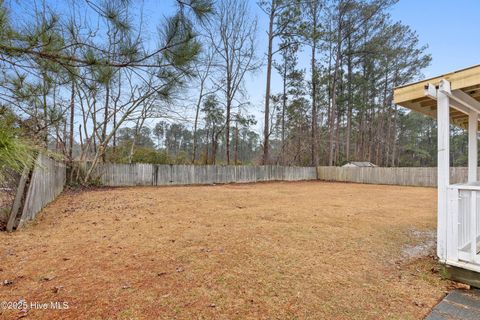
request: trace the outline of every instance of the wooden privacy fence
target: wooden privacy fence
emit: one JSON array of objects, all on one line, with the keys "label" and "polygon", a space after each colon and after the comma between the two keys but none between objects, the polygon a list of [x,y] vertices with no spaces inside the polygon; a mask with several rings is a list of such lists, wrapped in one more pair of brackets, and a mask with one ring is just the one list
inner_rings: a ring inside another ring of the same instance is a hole
[{"label": "wooden privacy fence", "polygon": [[64,163],[52,159],[40,153],[36,160],[34,168],[28,183],[28,172],[24,172],[20,181],[17,192],[9,219],[7,223],[7,231],[12,231],[15,227],[18,229],[26,222],[34,219],[37,214],[50,202],[54,200],[63,190],[66,183],[66,167]]},{"label": "wooden privacy fence", "polygon": [[[210,165],[165,165],[143,164],[118,164],[108,163],[106,164],[100,164],[95,170],[95,174],[99,179],[101,184],[107,186],[162,185],[177,185],[225,183],[243,183],[265,181],[288,181],[313,180],[317,179],[315,167],[260,166],[232,166]],[[86,168],[89,164],[81,164]]]},{"label": "wooden privacy fence", "polygon": [[[413,167],[385,168],[381,167],[369,168],[358,168],[330,167],[322,166],[317,168],[318,179],[326,181],[352,182],[370,184],[405,185],[406,186],[422,186],[437,187],[437,167]],[[467,167],[452,167],[450,170],[450,183],[453,184],[467,181]]]}]

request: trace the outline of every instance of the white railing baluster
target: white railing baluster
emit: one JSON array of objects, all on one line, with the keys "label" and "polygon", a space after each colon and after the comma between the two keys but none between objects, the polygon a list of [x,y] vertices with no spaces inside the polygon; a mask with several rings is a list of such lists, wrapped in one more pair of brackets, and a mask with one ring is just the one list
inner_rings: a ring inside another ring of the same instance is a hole
[{"label": "white railing baluster", "polygon": [[448,188],[447,226],[447,230],[449,234],[447,237],[447,259],[451,261],[458,261],[460,248],[459,241],[459,190],[454,188]]},{"label": "white railing baluster", "polygon": [[476,191],[471,190],[470,207],[470,240],[471,238],[470,247],[471,262],[475,263],[477,251],[477,243],[476,222],[476,212],[477,210]]}]

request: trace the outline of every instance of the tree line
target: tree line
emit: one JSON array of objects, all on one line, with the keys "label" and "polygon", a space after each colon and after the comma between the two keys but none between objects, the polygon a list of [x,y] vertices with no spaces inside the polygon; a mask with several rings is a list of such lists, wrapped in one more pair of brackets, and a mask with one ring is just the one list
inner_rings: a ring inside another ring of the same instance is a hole
[{"label": "tree line", "polygon": [[[231,164],[248,163],[294,165],[340,165],[348,161],[370,161],[382,166],[435,165],[435,121],[406,111],[393,104],[393,88],[417,79],[431,60],[426,46],[421,44],[416,33],[408,26],[393,20],[389,13],[396,0],[260,0],[255,3],[241,0],[171,0],[174,10],[168,15],[154,21],[145,19],[145,10],[140,2],[125,0],[69,0],[65,6],[54,6],[55,2],[45,0],[16,3],[0,0],[0,120],[2,130],[12,137],[20,137],[36,148],[49,149],[62,154],[68,162],[89,160],[93,165],[83,178],[87,181],[98,163],[107,161],[172,163]],[[258,107],[252,103],[246,88],[247,77],[265,72],[264,104]],[[464,132],[455,131],[458,142],[452,145],[457,163],[464,161]],[[266,53],[259,50],[260,33],[266,33]],[[266,30],[259,30],[259,21],[267,21]],[[262,109],[262,119],[257,119],[255,109]]]}]

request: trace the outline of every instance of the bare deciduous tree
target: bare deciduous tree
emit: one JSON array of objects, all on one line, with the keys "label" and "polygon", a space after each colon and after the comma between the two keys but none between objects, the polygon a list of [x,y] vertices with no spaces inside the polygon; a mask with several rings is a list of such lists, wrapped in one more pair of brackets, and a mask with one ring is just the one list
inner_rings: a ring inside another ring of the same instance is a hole
[{"label": "bare deciduous tree", "polygon": [[219,2],[216,16],[208,30],[212,46],[214,47],[219,59],[218,65],[220,74],[217,82],[224,94],[225,101],[224,102],[226,112],[225,121],[226,162],[230,165],[230,126],[232,115],[232,109],[238,104],[242,94],[243,85],[245,77],[248,73],[256,70],[260,66],[256,58],[256,52],[255,43],[257,28],[257,19],[251,16],[249,12],[248,3],[244,1],[232,0],[227,0]]}]

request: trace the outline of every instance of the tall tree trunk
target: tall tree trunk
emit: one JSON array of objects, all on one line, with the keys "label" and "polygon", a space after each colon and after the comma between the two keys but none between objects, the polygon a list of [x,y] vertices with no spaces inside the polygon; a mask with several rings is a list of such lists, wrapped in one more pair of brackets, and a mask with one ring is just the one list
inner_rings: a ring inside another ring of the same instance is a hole
[{"label": "tall tree trunk", "polygon": [[204,87],[203,84],[203,80],[202,83],[200,87],[200,91],[198,99],[197,99],[195,116],[193,132],[192,160],[192,164],[194,164],[196,159],[197,143],[197,133],[198,121],[200,110]]},{"label": "tall tree trunk", "polygon": [[234,164],[237,165],[238,163],[238,152],[239,136],[238,121],[236,122],[235,131],[235,139],[234,156]]},{"label": "tall tree trunk", "polygon": [[205,152],[205,165],[208,165],[209,161],[209,134],[210,130],[208,129],[207,128],[206,135]]},{"label": "tall tree trunk", "polygon": [[131,164],[133,160],[133,156],[135,151],[136,143],[138,140],[140,136],[140,131],[143,126],[145,119],[143,116],[141,119],[138,119],[135,129],[132,143],[130,148],[129,155],[128,160],[129,158],[129,163]]},{"label": "tall tree trunk", "polygon": [[347,97],[347,117],[346,140],[345,152],[346,156],[346,161],[350,161],[350,144],[351,138],[352,116],[352,96],[353,92],[352,83],[352,72],[353,66],[352,66],[351,43],[351,38],[349,35],[348,40],[348,46],[347,69],[347,92],[348,90]]},{"label": "tall tree trunk", "polygon": [[47,91],[46,75],[43,75],[43,110],[44,124],[43,122],[44,130],[44,140],[45,148],[48,149],[48,115],[47,96]]},{"label": "tall tree trunk", "polygon": [[[317,146],[317,101],[316,97],[317,91],[317,83],[318,75],[316,69],[316,41],[315,39],[311,49],[311,55],[312,89],[312,108],[311,131],[311,165],[316,166],[318,162],[317,157],[316,144]],[[316,28],[314,28],[314,32],[316,32]],[[316,20],[313,24],[316,25]]]},{"label": "tall tree trunk", "polygon": [[385,71],[384,86],[383,95],[382,122],[381,127],[382,129],[378,136],[379,140],[379,149],[383,148],[384,152],[378,151],[377,164],[382,166],[386,165],[384,162],[384,157],[381,157],[382,154],[385,154],[388,136],[389,126],[388,120],[389,118],[387,109],[389,104],[388,97],[388,93],[389,83],[388,79],[389,71],[389,63],[387,58]]},{"label": "tall tree trunk", "polygon": [[270,108],[271,72],[272,68],[273,52],[273,26],[275,14],[275,10],[274,8],[275,4],[275,0],[272,0],[272,4],[270,12],[269,20],[268,43],[267,61],[266,88],[265,94],[264,123],[264,134],[263,151],[262,164],[266,165],[269,161],[269,140],[270,130],[269,126]]},{"label": "tall tree trunk", "polygon": [[69,161],[72,162],[73,160],[73,156],[74,136],[74,108],[75,88],[74,81],[72,81],[71,88],[70,112],[70,121],[69,126],[70,124],[69,141],[69,146],[68,153]]},{"label": "tall tree trunk", "polygon": [[342,115],[341,112],[337,112],[337,118],[335,132],[335,141],[334,158],[333,165],[337,165],[337,164],[339,160],[340,148],[339,149],[340,133],[340,128]]},{"label": "tall tree trunk", "polygon": [[215,165],[216,163],[216,159],[217,145],[217,134],[214,134],[214,132],[212,132],[212,164]]},{"label": "tall tree trunk", "polygon": [[[113,126],[116,127],[117,117],[117,108],[116,104],[114,104],[113,108]],[[117,144],[116,139],[116,131],[113,136],[112,141],[113,153],[114,151],[115,153]]]},{"label": "tall tree trunk", "polygon": [[392,142],[392,146],[391,165],[393,167],[395,167],[396,154],[397,148],[396,134],[397,126],[397,116],[398,114],[397,105],[395,105],[393,121],[393,125],[392,132],[393,130]]},{"label": "tall tree trunk", "polygon": [[226,131],[225,135],[226,141],[226,160],[228,166],[230,163],[230,132],[231,112],[231,101],[229,100],[227,101],[226,120]]},{"label": "tall tree trunk", "polygon": [[284,64],[283,84],[283,88],[282,107],[281,131],[281,164],[285,166],[285,116],[286,112],[287,96],[287,69],[286,60]]},{"label": "tall tree trunk", "polygon": [[137,138],[137,133],[136,135],[135,133],[134,138],[131,144],[129,152],[128,161],[129,164],[132,164],[134,151],[135,151],[136,142]]},{"label": "tall tree trunk", "polygon": [[55,151],[58,152],[59,152],[61,147],[60,138],[60,131],[59,124],[58,124],[54,126],[55,130]]},{"label": "tall tree trunk", "polygon": [[313,36],[311,48],[311,73],[312,91],[311,95],[312,101],[312,108],[311,131],[311,165],[315,167],[318,163],[316,146],[317,148],[317,87],[318,75],[316,63],[317,37],[317,2],[314,3],[313,18],[312,22],[313,26]]},{"label": "tall tree trunk", "polygon": [[334,72],[332,83],[331,92],[332,102],[329,126],[329,166],[333,165],[334,154],[335,142],[335,126],[337,107],[337,87],[339,79],[339,75],[341,60],[341,47],[342,43],[341,20],[341,15],[339,15],[339,19],[337,29],[337,37]]},{"label": "tall tree trunk", "polygon": [[[116,97],[112,98],[114,99],[113,108],[113,127],[117,127],[117,111],[118,103],[120,99],[121,92],[122,82],[121,72],[118,72],[118,91]],[[113,146],[113,150],[114,152],[116,151],[117,141],[117,135],[116,130],[114,133],[112,142]]]},{"label": "tall tree trunk", "polygon": [[[104,110],[104,121],[102,131],[102,140],[101,144],[103,145],[106,139],[107,132],[108,118],[109,106],[110,86],[108,85],[107,84],[106,89],[105,103]],[[107,146],[105,144],[104,146],[105,150],[103,150],[102,155],[102,161],[106,163],[106,150]]]}]

